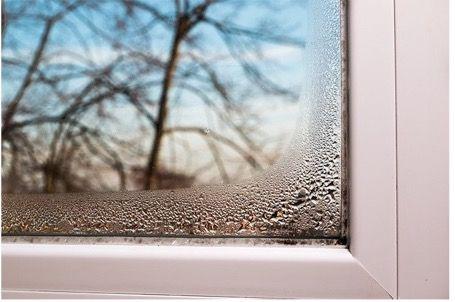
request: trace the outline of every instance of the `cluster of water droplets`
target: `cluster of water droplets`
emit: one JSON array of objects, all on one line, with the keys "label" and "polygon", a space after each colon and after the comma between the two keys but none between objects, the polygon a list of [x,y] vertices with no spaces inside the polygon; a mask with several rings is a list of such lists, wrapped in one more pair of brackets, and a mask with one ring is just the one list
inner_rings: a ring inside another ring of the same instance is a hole
[{"label": "cluster of water droplets", "polygon": [[245,183],[225,186],[196,187],[176,190],[105,193],[54,194],[50,195],[4,195],[2,201],[2,234],[19,235],[97,235],[152,236],[247,236],[301,238],[331,238],[340,236],[341,218],[341,85],[340,6],[339,1],[312,1],[312,33],[308,38],[305,62],[305,75],[302,102],[302,114],[297,132],[289,149],[277,163],[260,176]]}]

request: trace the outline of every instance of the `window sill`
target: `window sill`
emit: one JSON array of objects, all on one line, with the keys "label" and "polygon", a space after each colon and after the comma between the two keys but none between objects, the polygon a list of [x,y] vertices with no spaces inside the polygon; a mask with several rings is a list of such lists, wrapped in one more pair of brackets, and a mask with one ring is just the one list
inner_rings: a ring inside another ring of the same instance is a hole
[{"label": "window sill", "polygon": [[3,245],[2,255],[4,280],[2,286],[12,294],[15,291],[54,292],[120,294],[125,295],[170,295],[256,297],[265,297],[354,298],[389,298],[388,294],[371,276],[354,256],[345,248],[271,247],[227,247],[112,245],[87,245],[21,244],[7,243]]}]

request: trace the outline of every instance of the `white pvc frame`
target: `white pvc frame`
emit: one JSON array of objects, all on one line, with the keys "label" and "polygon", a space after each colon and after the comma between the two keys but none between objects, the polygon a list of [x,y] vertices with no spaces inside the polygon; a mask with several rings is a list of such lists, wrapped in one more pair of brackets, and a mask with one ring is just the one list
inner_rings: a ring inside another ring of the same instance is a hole
[{"label": "white pvc frame", "polygon": [[[426,46],[418,39],[408,36],[413,21],[408,14],[419,19],[417,31],[438,18],[436,27],[444,31],[447,1],[381,0],[350,0],[348,6],[349,24],[350,78],[350,248],[313,248],[293,246],[267,247],[100,245],[2,244],[2,297],[7,298],[59,298],[151,297],[148,295],[270,297],[347,298],[448,297],[448,252],[447,183],[447,138],[446,133],[447,81],[437,68],[429,63],[424,64],[425,71],[433,75],[430,87],[421,84],[414,95],[415,75],[408,74],[416,60],[430,60],[430,46],[446,53],[446,36],[439,34],[427,38]],[[420,234],[419,240],[426,240],[425,246],[415,244],[412,229],[416,227],[426,230]],[[431,140],[432,147],[422,143],[421,137],[407,136],[408,131],[422,130],[422,138]],[[428,96],[435,97],[431,108],[422,106]],[[432,204],[424,202],[418,194],[429,195],[433,196]],[[432,213],[430,219],[415,222],[425,211]],[[420,176],[419,186],[411,193],[408,188]],[[423,124],[416,127],[415,120],[420,113],[429,118],[419,120]],[[424,161],[424,168],[413,168],[417,160]],[[419,148],[420,156],[413,155],[414,148]],[[422,252],[416,253],[414,248],[422,248]],[[430,262],[436,264],[436,268],[428,266]],[[424,169],[434,162],[431,169]],[[444,134],[435,137],[434,132]],[[440,90],[431,92],[432,87]]]}]

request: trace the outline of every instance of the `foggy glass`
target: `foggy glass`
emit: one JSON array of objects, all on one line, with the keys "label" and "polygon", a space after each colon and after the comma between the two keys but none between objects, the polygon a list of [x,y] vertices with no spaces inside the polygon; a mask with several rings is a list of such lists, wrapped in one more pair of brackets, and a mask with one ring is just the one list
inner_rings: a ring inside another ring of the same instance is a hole
[{"label": "foggy glass", "polygon": [[75,1],[11,1],[5,1],[2,19],[2,115],[2,214],[2,231],[4,235],[155,236],[251,237],[344,240],[346,236],[346,172],[345,168],[346,82],[344,8],[339,0],[315,1],[286,0],[278,1],[233,0],[229,1],[169,1],[147,0]]}]

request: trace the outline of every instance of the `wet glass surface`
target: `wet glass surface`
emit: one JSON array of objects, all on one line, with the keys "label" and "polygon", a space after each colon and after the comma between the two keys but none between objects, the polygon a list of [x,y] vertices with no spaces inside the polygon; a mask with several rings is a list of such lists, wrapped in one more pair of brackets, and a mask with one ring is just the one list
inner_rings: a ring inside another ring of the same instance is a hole
[{"label": "wet glass surface", "polygon": [[324,1],[163,1],[113,0],[106,1],[6,1],[3,8],[2,97],[2,194],[3,234],[28,235],[225,236],[311,238],[343,238],[343,122],[342,5],[336,0]]}]

